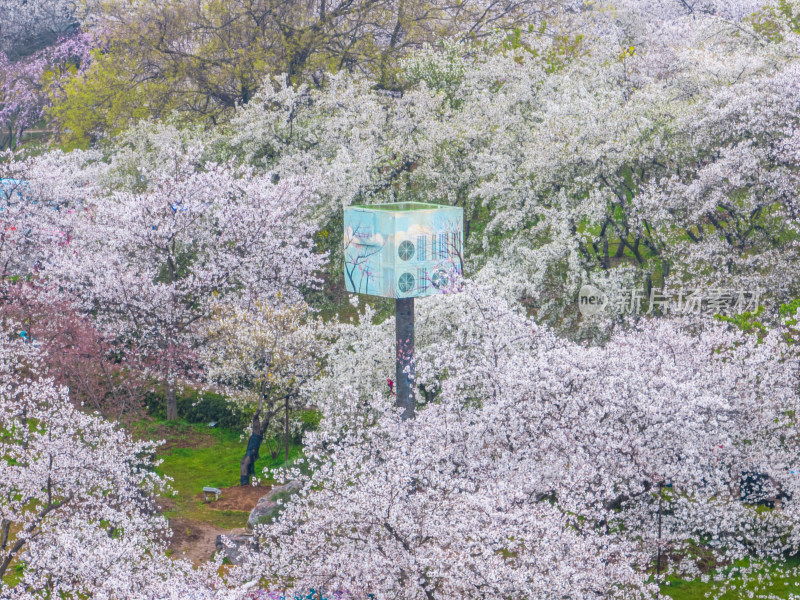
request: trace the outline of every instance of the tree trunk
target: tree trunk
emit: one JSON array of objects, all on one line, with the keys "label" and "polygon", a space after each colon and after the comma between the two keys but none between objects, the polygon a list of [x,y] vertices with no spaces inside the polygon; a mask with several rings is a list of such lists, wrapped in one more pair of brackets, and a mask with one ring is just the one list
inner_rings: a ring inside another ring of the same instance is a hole
[{"label": "tree trunk", "polygon": [[246,486],[250,484],[250,477],[255,474],[255,464],[259,457],[259,452],[265,430],[269,422],[266,418],[263,423],[259,421],[260,412],[260,408],[255,414],[252,421],[251,432],[246,451],[240,463],[240,486]]},{"label": "tree trunk", "polygon": [[173,421],[178,419],[176,388],[174,380],[170,380],[167,382],[166,395],[166,417],[168,421]]}]

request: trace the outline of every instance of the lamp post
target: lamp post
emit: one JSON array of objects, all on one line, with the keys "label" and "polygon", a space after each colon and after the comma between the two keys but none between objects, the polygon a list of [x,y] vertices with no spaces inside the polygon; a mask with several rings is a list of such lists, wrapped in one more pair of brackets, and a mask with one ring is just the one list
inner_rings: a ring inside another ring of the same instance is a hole
[{"label": "lamp post", "polygon": [[463,264],[463,208],[415,202],[372,205],[354,205],[344,209],[344,271],[346,287],[349,292],[396,299],[396,346],[395,383],[396,405],[401,411],[401,418],[405,421],[414,417],[414,299],[446,292],[455,276],[461,275]]}]

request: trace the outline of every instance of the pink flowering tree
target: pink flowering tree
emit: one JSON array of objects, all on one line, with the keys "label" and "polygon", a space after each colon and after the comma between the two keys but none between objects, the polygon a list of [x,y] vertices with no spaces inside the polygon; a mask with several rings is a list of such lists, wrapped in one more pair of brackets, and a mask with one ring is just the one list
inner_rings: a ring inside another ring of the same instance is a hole
[{"label": "pink flowering tree", "polygon": [[76,407],[97,411],[109,420],[127,422],[142,415],[145,365],[136,363],[136,352],[123,352],[98,330],[90,316],[81,313],[75,303],[61,293],[56,286],[48,285],[43,277],[36,277],[29,281],[20,281],[5,288],[6,297],[0,305],[0,321],[16,324],[18,329],[15,333],[35,344],[46,357],[42,364],[43,373],[53,378],[55,385],[69,388],[71,400]]},{"label": "pink flowering tree", "polygon": [[0,140],[0,148],[12,148],[20,144],[23,132],[32,127],[43,118],[46,110],[51,104],[53,96],[57,94],[66,80],[70,77],[85,70],[90,62],[90,52],[93,42],[89,34],[78,34],[60,40],[55,44],[38,51],[29,56],[12,61],[6,54],[0,52],[0,130],[4,132]]}]

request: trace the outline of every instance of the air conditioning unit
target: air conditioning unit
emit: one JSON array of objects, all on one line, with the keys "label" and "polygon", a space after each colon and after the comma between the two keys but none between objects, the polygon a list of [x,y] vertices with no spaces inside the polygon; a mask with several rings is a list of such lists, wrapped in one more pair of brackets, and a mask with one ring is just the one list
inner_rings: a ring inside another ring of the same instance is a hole
[{"label": "air conditioning unit", "polygon": [[373,205],[354,205],[344,209],[344,265],[346,288],[351,292],[386,297],[420,297],[441,293],[463,270],[463,208],[424,203],[409,202]]},{"label": "air conditioning unit", "polygon": [[415,277],[411,273],[405,272],[398,277],[397,288],[398,296],[403,297],[407,297],[414,296],[414,291],[415,293],[417,283]]}]

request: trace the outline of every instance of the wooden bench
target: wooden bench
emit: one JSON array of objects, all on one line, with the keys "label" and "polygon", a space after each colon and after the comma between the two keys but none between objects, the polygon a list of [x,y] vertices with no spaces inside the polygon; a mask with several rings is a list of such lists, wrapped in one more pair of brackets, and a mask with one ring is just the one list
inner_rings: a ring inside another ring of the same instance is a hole
[{"label": "wooden bench", "polygon": [[203,490],[205,501],[208,502],[210,501],[210,497],[212,494],[215,496],[214,500],[218,500],[221,494],[221,490],[217,488],[213,487],[204,487]]}]

